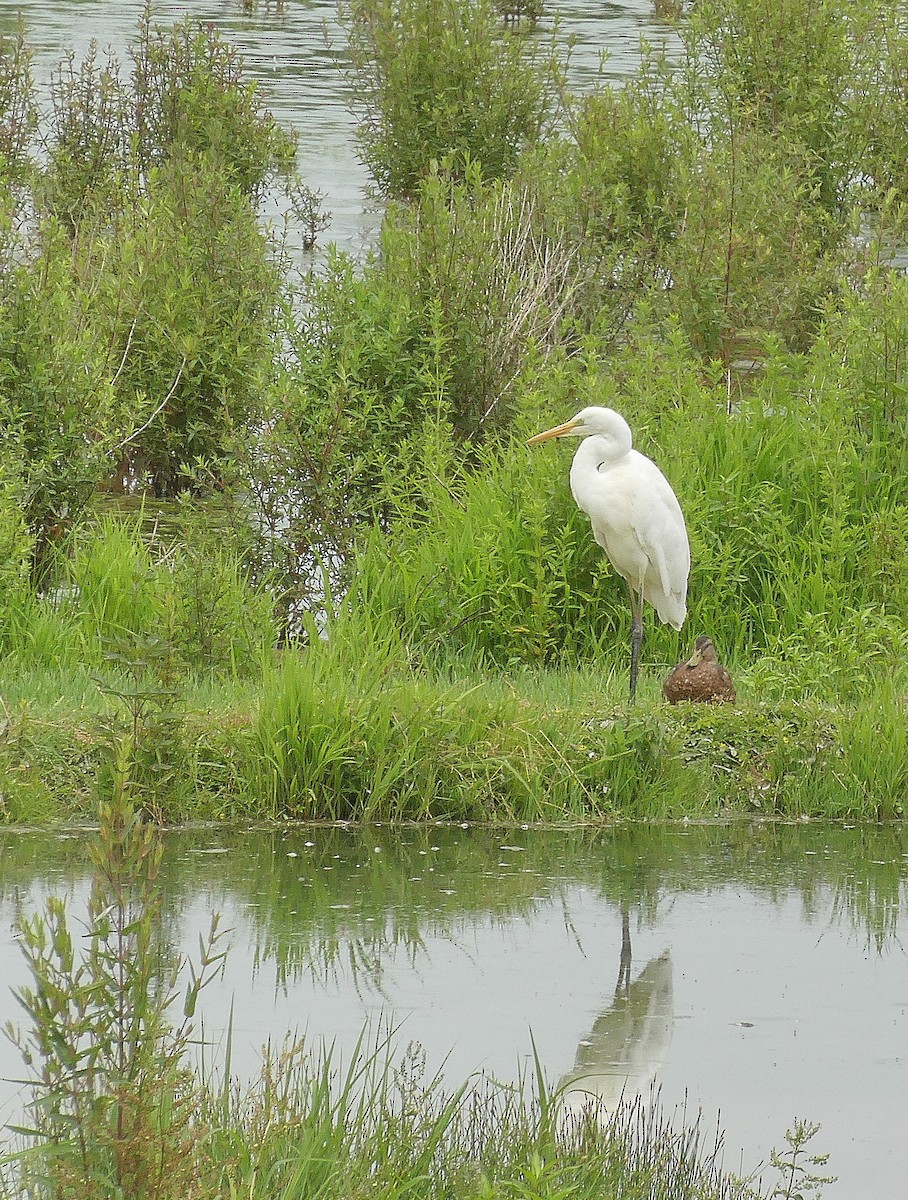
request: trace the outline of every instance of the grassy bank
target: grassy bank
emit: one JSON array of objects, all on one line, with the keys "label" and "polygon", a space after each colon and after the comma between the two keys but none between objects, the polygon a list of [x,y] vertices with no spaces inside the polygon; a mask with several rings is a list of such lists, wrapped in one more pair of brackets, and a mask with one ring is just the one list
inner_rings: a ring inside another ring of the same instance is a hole
[{"label": "grassy bank", "polygon": [[659,674],[648,670],[635,708],[627,709],[624,672],[600,676],[595,668],[462,676],[413,672],[386,656],[352,667],[334,649],[320,643],[308,651],[287,650],[258,676],[241,681],[211,680],[165,687],[157,679],[69,670],[18,671],[8,661],[0,677],[7,713],[0,749],[3,818],[8,822],[92,818],[117,744],[129,737],[147,809],[168,821],[202,818],[559,822],[751,815],[876,820],[903,817],[908,779],[908,753],[904,696],[882,681],[861,700],[841,707],[818,698],[763,700],[753,697],[747,673],[738,672],[739,703],[733,706],[668,706],[659,696]]}]

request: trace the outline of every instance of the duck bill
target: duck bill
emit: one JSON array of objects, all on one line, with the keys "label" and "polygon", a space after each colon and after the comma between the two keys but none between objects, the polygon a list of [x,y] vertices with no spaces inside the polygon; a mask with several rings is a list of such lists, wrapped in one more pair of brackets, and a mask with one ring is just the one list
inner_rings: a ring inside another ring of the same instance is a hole
[{"label": "duck bill", "polygon": [[689,660],[688,660],[686,665],[690,668],[696,667],[702,660],[703,655],[701,650],[695,649]]},{"label": "duck bill", "polygon": [[576,420],[571,420],[542,432],[530,438],[527,442],[528,446],[539,444],[550,439],[555,438],[569,434],[575,429],[578,423]]}]

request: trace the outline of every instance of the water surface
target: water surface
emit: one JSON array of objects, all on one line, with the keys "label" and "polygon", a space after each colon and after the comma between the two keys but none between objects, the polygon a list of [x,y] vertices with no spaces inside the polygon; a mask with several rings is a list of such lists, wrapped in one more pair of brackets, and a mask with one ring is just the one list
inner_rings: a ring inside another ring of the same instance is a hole
[{"label": "water surface", "polygon": [[[257,13],[244,13],[238,0],[160,0],[153,4],[153,21],[164,26],[188,16],[213,24],[240,52],[250,77],[257,81],[268,108],[283,126],[299,132],[299,163],[305,183],[324,195],[324,208],[332,215],[331,226],[320,238],[358,255],[370,244],[380,218],[367,197],[369,177],[357,154],[345,60],[345,39],[333,0],[289,0],[284,4],[260,2]],[[53,73],[68,50],[80,61],[96,41],[101,54],[113,53],[128,74],[128,47],[134,39],[143,5],[139,0],[11,0],[0,0],[0,32],[12,32],[20,13],[24,14],[28,40],[35,53],[34,74],[45,111],[49,106],[48,85]],[[605,55],[604,77],[618,84],[639,66],[642,39],[654,46],[678,47],[673,27],[655,19],[651,0],[624,0],[605,4],[567,0],[549,6],[538,36],[546,38],[556,20],[565,46],[572,42],[570,83],[578,91],[593,85]],[[280,215],[273,203],[268,214],[276,220]]]},{"label": "water surface", "polygon": [[[704,1126],[725,1128],[727,1167],[753,1170],[798,1116],[822,1123],[815,1150],[829,1150],[839,1181],[829,1196],[900,1195],[908,1163],[902,1128],[908,1105],[908,970],[901,926],[908,893],[908,832],[897,829],[847,829],[794,825],[557,832],[430,827],[397,829],[189,830],[168,834],[164,876],[166,919],[174,941],[192,954],[215,908],[232,931],[224,976],[204,993],[202,1012],[207,1035],[216,1043],[233,1010],[233,1066],[245,1075],[254,1074],[262,1045],[293,1031],[349,1057],[363,1029],[393,1028],[400,1053],[411,1040],[425,1049],[430,1071],[442,1066],[452,1088],[476,1071],[513,1081],[530,1069],[533,1039],[550,1082],[594,1092],[613,1103],[620,1090],[659,1084],[667,1107],[702,1108]],[[33,911],[49,891],[69,895],[76,914],[88,890],[83,831],[66,834],[0,831],[3,978],[13,984],[25,981],[13,930],[17,913]],[[12,1046],[0,1051],[0,1075],[15,1076],[19,1069]],[[0,995],[0,1021],[17,1015],[9,992]],[[13,1112],[22,1098],[7,1084],[3,1115]]]}]

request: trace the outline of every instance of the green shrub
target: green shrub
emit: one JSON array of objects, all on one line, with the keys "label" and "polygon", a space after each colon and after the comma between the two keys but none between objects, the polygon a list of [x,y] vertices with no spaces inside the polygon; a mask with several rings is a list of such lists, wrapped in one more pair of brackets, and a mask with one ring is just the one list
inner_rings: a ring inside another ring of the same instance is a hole
[{"label": "green shrub", "polygon": [[101,67],[94,46],[78,66],[71,55],[55,75],[46,168],[37,191],[38,206],[59,216],[70,233],[96,244],[94,285],[83,316],[110,345],[110,373],[118,399],[134,416],[118,442],[118,480],[130,487],[149,486],[160,496],[221,486],[228,430],[255,419],[274,356],[280,281],[267,236],[257,223],[257,209],[266,189],[280,177],[290,193],[302,187],[294,169],[295,142],[264,109],[234,50],[212,28],[187,20],[168,28],[155,26],[147,9],[132,48],[133,76],[126,82],[114,58]]},{"label": "green shrub", "polygon": [[110,257],[109,279],[98,320],[108,325],[121,361],[116,380],[117,393],[135,416],[129,434],[122,442],[122,474],[164,496],[216,487],[221,483],[229,434],[236,425],[255,421],[271,371],[276,345],[279,280],[266,240],[245,197],[211,162],[195,165],[175,159],[151,175],[144,204],[121,223]]},{"label": "green shrub", "polygon": [[138,38],[131,52],[133,63],[132,87],[139,167],[146,176],[171,161],[196,164],[205,161],[214,165],[229,185],[238,188],[256,208],[268,184],[277,176],[293,176],[296,144],[294,136],[280,128],[262,104],[256,84],[245,76],[242,62],[234,48],[222,38],[213,25],[185,19],[168,28],[152,24],[150,5],[141,19]]},{"label": "green shrub", "polygon": [[810,186],[792,169],[786,149],[759,127],[729,132],[729,140],[706,149],[683,171],[680,184],[685,206],[685,220],[662,260],[671,282],[670,305],[690,341],[704,359],[718,359],[728,372],[735,359],[762,358],[771,339],[781,340],[792,349],[803,349],[812,342],[826,298],[840,287],[842,264],[826,251],[830,242],[839,236],[824,209],[815,202]]},{"label": "green shrub", "polygon": [[91,247],[71,242],[59,226],[49,224],[43,227],[40,247],[29,247],[26,256],[4,273],[0,287],[0,440],[9,459],[20,464],[22,483],[20,498],[32,546],[31,576],[36,585],[46,584],[57,545],[80,515],[98,484],[110,472],[114,445],[126,418],[111,385],[110,347],[85,313],[91,306],[87,269],[92,261]]},{"label": "green shrub", "polygon": [[[854,18],[862,9],[841,0],[784,0],[770,5],[761,0],[702,0],[693,9],[681,31],[686,53],[686,86],[692,101],[692,118],[703,126],[707,140],[737,142],[748,129],[760,129],[775,140],[780,155],[828,213],[840,213],[847,204],[847,188],[859,169],[860,135],[850,117],[857,45],[853,36]],[[740,155],[738,165],[746,163],[746,154]]]},{"label": "green shrub", "polygon": [[494,430],[507,429],[513,419],[515,386],[533,350],[538,365],[544,352],[559,342],[561,321],[572,308],[574,285],[573,248],[564,242],[559,229],[543,227],[535,200],[525,188],[507,181],[486,183],[472,167],[463,183],[451,182],[432,169],[421,182],[414,206],[391,206],[383,223],[380,245],[381,286],[408,298],[417,335],[444,364],[443,396],[456,436],[474,445]]},{"label": "green shrub", "polygon": [[110,56],[103,66],[98,62],[98,46],[93,42],[78,66],[73,54],[68,55],[56,70],[51,83],[51,111],[47,141],[47,159],[37,192],[39,206],[62,221],[73,235],[81,225],[91,225],[93,217],[104,223],[127,201],[123,191],[127,182],[132,136],[129,91],[120,79],[118,62]]},{"label": "green shrub", "polygon": [[37,126],[37,112],[31,71],[32,51],[26,44],[24,26],[20,23],[14,35],[0,32],[0,192],[5,203],[14,201],[15,189],[30,177],[32,168],[31,139]]},{"label": "green shrub", "polygon": [[593,330],[601,354],[626,334],[627,325],[638,309],[643,295],[666,286],[665,250],[685,223],[685,165],[697,152],[698,143],[654,67],[647,66],[621,90],[603,86],[575,100],[566,112],[566,132],[527,150],[520,159],[514,182],[529,195],[537,229],[536,238],[557,243],[568,266],[563,335],[574,343]]},{"label": "green shrub", "polygon": [[29,572],[33,546],[24,513],[24,472],[16,460],[15,447],[0,438],[0,650],[6,644],[14,619],[29,596]]},{"label": "green shrub", "polygon": [[510,176],[524,144],[537,142],[553,121],[563,73],[553,47],[505,32],[493,0],[351,0],[342,11],[351,61],[354,102],[360,114],[358,134],[364,157],[382,196],[404,199],[415,198],[420,178],[436,163],[461,180],[470,162],[479,162],[487,180]]},{"label": "green shrub", "polygon": [[70,53],[53,76],[46,167],[38,195],[44,205],[75,229],[91,216],[125,210],[137,203],[155,173],[173,163],[182,171],[212,167],[230,188],[236,188],[256,209],[270,183],[279,178],[289,184],[295,180],[295,136],[281,129],[262,104],[254,83],[245,78],[243,65],[236,52],[213,27],[187,18],[167,28],[152,23],[150,5],[144,12],[131,48],[132,77],[125,81],[119,61],[110,55],[100,66],[97,45],[93,43],[80,63]]}]

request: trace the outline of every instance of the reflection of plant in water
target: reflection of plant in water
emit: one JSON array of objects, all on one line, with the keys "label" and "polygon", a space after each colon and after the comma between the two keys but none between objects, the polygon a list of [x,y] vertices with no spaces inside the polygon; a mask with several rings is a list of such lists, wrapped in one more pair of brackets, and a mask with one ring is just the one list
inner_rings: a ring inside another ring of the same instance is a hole
[{"label": "reflection of plant in water", "polygon": [[[771,905],[798,895],[807,921],[841,921],[881,949],[898,935],[898,909],[908,904],[908,831],[897,825],[864,826],[859,831],[834,825],[741,823],[732,825],[575,828],[567,830],[463,828],[446,826],[315,826],[249,831],[169,831],[163,865],[165,918],[176,920],[201,885],[211,892],[213,908],[242,907],[248,911],[258,961],[275,960],[281,986],[308,972],[326,980],[334,972],[380,990],[384,965],[393,952],[417,960],[430,937],[458,938],[478,919],[496,923],[530,918],[541,905],[567,902],[568,888],[590,887],[616,908],[616,956],[620,942],[618,911],[624,903],[632,910],[631,922],[652,925],[660,900],[674,893],[706,892],[738,883],[746,886]],[[79,878],[71,840],[27,831],[7,835],[0,829],[3,870],[0,899],[51,877]],[[200,881],[198,856],[207,848],[219,848],[218,870]]]},{"label": "reflection of plant in water", "polygon": [[[578,886],[592,888],[616,909],[615,954],[620,946],[620,908],[630,906],[632,925],[652,926],[661,900],[674,893],[706,892],[742,883],[772,905],[799,895],[806,921],[828,920],[831,898],[835,897],[834,917],[882,943],[896,935],[896,898],[908,879],[908,833],[898,827],[878,826],[857,831],[831,826],[771,824],[585,828],[563,830],[464,828],[457,826],[312,826],[217,837],[230,852],[220,859],[224,889],[248,904],[258,962],[275,961],[280,987],[307,973],[326,980],[336,975],[381,992],[385,964],[401,952],[414,964],[432,937],[459,939],[477,920],[494,923],[526,919],[553,901],[569,910],[568,893]],[[187,869],[177,854],[169,860],[175,876],[168,891],[175,897],[197,881],[177,878]],[[199,834],[170,834],[171,838],[198,844]],[[225,907],[225,897],[215,894],[214,907]]]},{"label": "reflection of plant in water", "polygon": [[898,937],[899,914],[908,911],[908,852],[906,848],[908,838],[900,827],[850,830],[852,838],[866,851],[862,869],[844,871],[833,883],[834,893],[832,907],[832,920],[850,920],[857,932],[865,937],[868,948],[872,945],[879,954]]}]

